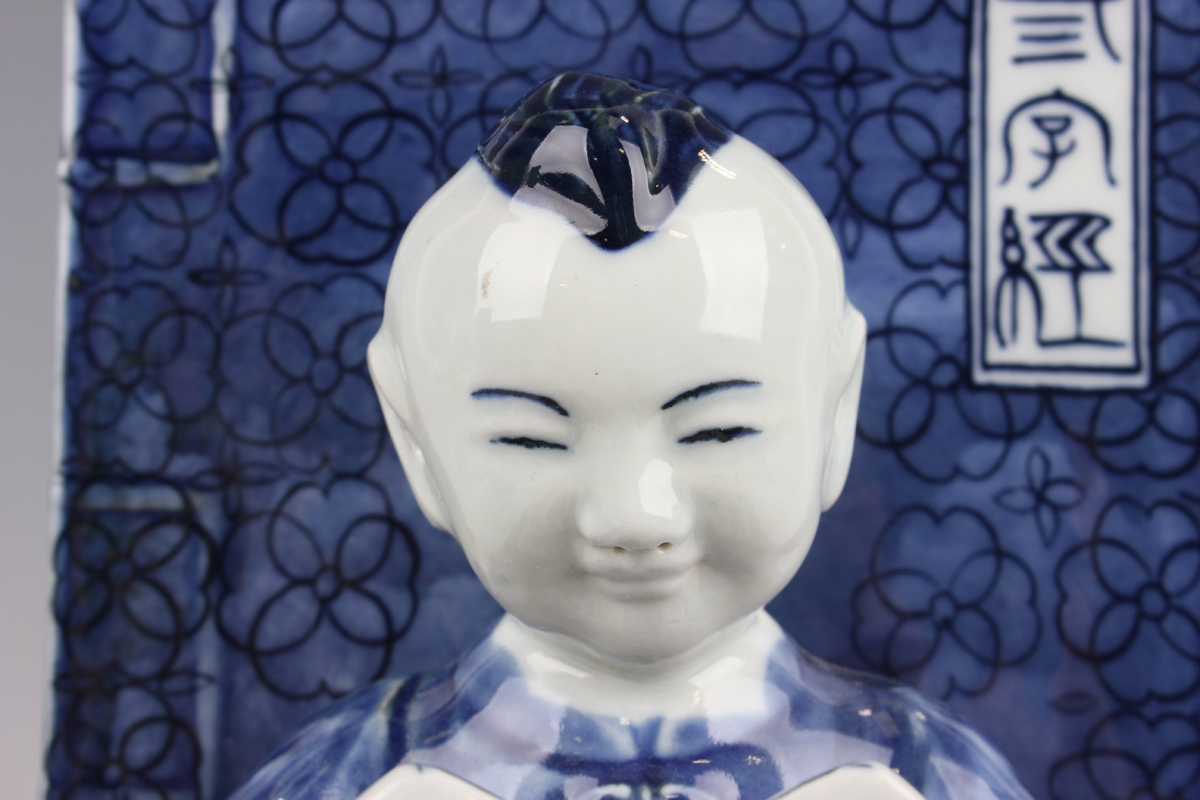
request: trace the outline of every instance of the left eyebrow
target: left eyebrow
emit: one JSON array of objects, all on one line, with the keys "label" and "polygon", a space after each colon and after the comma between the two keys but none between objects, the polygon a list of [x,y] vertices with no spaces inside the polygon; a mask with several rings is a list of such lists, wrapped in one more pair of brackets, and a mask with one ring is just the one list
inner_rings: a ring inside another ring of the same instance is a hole
[{"label": "left eyebrow", "polygon": [[540,404],[565,417],[569,417],[569,413],[556,401],[552,398],[518,390],[488,387],[472,391],[471,396],[475,398],[504,397],[511,397],[529,400]]},{"label": "left eyebrow", "polygon": [[680,403],[695,399],[716,392],[733,388],[748,387],[756,387],[761,385],[759,381],[740,379],[728,380],[704,384],[685,391],[669,400],[661,406],[661,410],[667,410]]}]

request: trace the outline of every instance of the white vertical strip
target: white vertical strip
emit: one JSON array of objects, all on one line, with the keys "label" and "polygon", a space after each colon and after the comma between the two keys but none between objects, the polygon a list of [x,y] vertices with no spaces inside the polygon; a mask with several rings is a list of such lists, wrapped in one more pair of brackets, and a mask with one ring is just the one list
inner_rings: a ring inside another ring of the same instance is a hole
[{"label": "white vertical strip", "polygon": [[[79,95],[76,77],[78,72],[79,30],[75,0],[62,0],[61,77],[61,134],[57,194],[58,205],[56,239],[55,319],[51,459],[53,474],[50,493],[50,523],[48,532],[51,551],[63,524],[65,495],[60,466],[65,455],[65,389],[66,349],[69,325],[67,302],[69,289],[70,249],[74,233],[74,224],[70,203],[70,189],[66,181],[75,153],[74,135],[79,120]],[[42,759],[39,763],[39,797],[44,797],[49,789],[49,777],[44,767],[45,759],[53,734],[54,695],[52,685],[58,648],[55,622],[51,614],[48,636],[45,643],[47,667],[43,703]],[[52,604],[47,610],[50,615]]]},{"label": "white vertical strip", "polygon": [[1148,95],[1149,24],[1146,0],[976,0],[971,58],[972,78],[971,337],[974,379],[982,384],[1099,390],[1144,387],[1151,377],[1149,340]]},{"label": "white vertical strip", "polygon": [[0,68],[7,79],[0,85],[0,106],[7,112],[0,120],[0,269],[5,284],[0,296],[0,366],[5,382],[0,398],[0,606],[0,784],[2,797],[29,800],[44,795],[43,757],[49,733],[48,719],[53,641],[51,540],[52,431],[56,365],[60,363],[56,338],[55,245],[56,173],[61,115],[61,4],[52,2],[0,2]]},{"label": "white vertical strip", "polygon": [[210,70],[212,110],[211,114],[213,134],[217,144],[220,164],[226,163],[229,143],[228,139],[231,113],[230,104],[231,100],[229,82],[237,72],[237,65],[234,60],[233,41],[236,30],[236,5],[234,0],[217,0],[211,12],[211,28],[214,54]]}]

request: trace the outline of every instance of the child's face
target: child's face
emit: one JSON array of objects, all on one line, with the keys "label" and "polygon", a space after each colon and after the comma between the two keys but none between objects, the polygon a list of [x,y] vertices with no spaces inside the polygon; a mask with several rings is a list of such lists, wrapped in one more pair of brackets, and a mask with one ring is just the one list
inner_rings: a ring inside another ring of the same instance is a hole
[{"label": "child's face", "polygon": [[[506,197],[495,201],[505,216],[476,242],[449,227],[426,247],[406,280],[414,310],[404,324],[403,348],[413,410],[409,422],[445,503],[449,524],[487,588],[506,609],[532,627],[567,635],[611,660],[650,661],[676,656],[766,603],[789,581],[808,551],[819,518],[838,357],[831,336],[843,309],[827,307],[828,279],[796,220],[774,206],[736,198],[747,182],[707,173],[700,176],[665,230],[626,250],[603,252],[547,212],[513,214]],[[465,258],[470,269],[448,267]]]}]

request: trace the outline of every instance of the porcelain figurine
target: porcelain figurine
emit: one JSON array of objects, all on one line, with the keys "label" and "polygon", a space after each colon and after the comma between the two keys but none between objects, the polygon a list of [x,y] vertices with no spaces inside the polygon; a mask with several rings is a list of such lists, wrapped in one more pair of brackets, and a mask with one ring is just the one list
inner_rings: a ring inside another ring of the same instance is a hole
[{"label": "porcelain figurine", "polygon": [[429,521],[457,538],[484,585],[508,612],[483,639],[443,671],[372,685],[332,707],[287,741],[236,796],[237,800],[432,800],[437,798],[527,800],[918,798],[933,800],[1029,800],[1007,764],[981,737],[910,687],[825,664],[801,650],[764,610],[806,558],[821,513],[838,499],[850,464],[863,363],[865,320],[845,299],[840,252],[821,212],[798,182],[769,154],[718,126],[687,98],[612,78],[567,73],[537,87],[504,117],[467,164],[424,206],[405,232],[390,275],[383,326],[369,348],[369,362],[389,428],[414,493]]}]

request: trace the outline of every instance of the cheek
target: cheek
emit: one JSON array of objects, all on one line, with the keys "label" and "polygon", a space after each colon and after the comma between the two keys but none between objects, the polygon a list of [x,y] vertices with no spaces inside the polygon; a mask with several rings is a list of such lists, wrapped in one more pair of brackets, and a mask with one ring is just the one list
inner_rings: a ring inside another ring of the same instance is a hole
[{"label": "cheek", "polygon": [[495,453],[487,451],[461,454],[454,465],[447,463],[444,491],[454,499],[447,498],[455,524],[457,538],[484,582],[500,591],[508,584],[528,582],[531,578],[550,579],[557,566],[564,564],[573,517],[569,479],[558,470],[549,468],[523,452],[509,452],[497,446]]},{"label": "cheek", "polygon": [[819,504],[800,487],[784,487],[763,482],[747,490],[721,495],[714,492],[700,499],[697,532],[711,565],[720,571],[758,573],[774,564],[784,567],[799,553],[806,552],[819,517]]},{"label": "cheek", "polygon": [[765,572],[793,570],[808,549],[820,515],[820,459],[814,456],[814,447],[807,441],[790,439],[792,446],[767,449],[740,458],[728,468],[703,475],[695,484],[698,531],[715,570],[760,575]]}]

